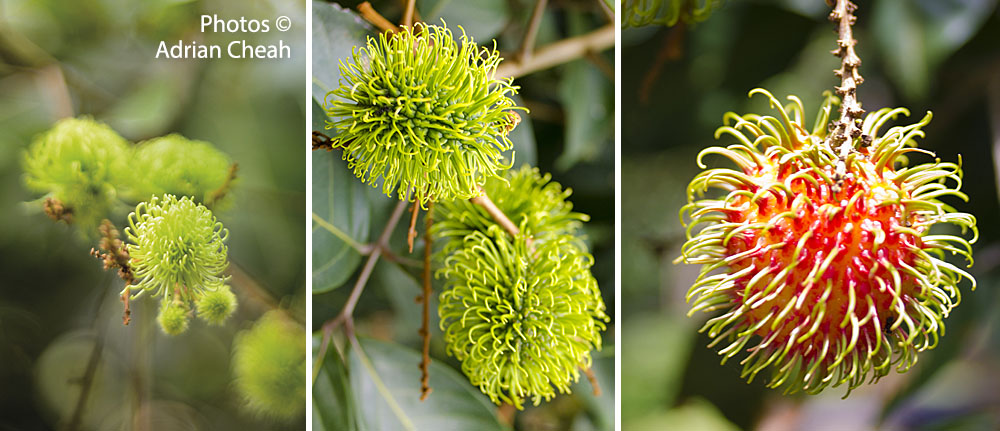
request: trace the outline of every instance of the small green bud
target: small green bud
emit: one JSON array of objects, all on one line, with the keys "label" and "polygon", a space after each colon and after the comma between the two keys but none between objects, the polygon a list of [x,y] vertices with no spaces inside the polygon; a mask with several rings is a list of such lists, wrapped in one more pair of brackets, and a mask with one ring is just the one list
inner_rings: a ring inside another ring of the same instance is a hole
[{"label": "small green bud", "polygon": [[137,148],[133,163],[144,171],[134,187],[135,201],[146,201],[152,196],[171,194],[179,196],[191,196],[201,203],[205,203],[211,193],[217,190],[225,184],[231,162],[228,156],[215,148],[212,144],[202,141],[190,140],[177,134],[156,138],[143,142]]},{"label": "small green bud", "polygon": [[340,67],[342,78],[339,87],[327,94],[324,110],[333,121],[327,121],[327,129],[337,129],[331,143],[334,148],[343,147],[343,157],[358,177],[374,187],[381,182],[383,193],[403,199],[411,192],[415,201],[465,199],[479,195],[478,187],[487,179],[510,167],[503,159],[503,152],[513,147],[507,135],[519,119],[514,102],[507,96],[518,92],[511,79],[494,80],[494,74],[501,59],[497,50],[477,46],[473,39],[463,33],[458,44],[449,29],[440,26],[418,23],[392,35],[380,34],[378,40],[369,37],[367,47],[353,50],[353,58],[342,62]]},{"label": "small green bud", "polygon": [[293,419],[301,416],[306,404],[305,390],[306,384],[306,359],[305,344],[303,339],[304,329],[278,310],[268,312],[257,321],[251,329],[241,332],[234,341],[233,366],[236,387],[243,397],[248,408],[260,414],[281,419]]},{"label": "small green bud", "polygon": [[207,207],[194,203],[190,197],[177,198],[172,195],[166,195],[162,198],[154,197],[148,202],[138,204],[135,211],[128,216],[129,225],[125,230],[132,267],[137,282],[127,287],[138,297],[148,291],[167,300],[175,296],[186,303],[195,300],[205,293],[222,288],[228,277],[222,274],[228,265],[226,241],[228,232]]},{"label": "small green bud", "polygon": [[109,217],[115,206],[121,205],[118,200],[120,192],[119,187],[132,179],[127,161],[131,148],[126,140],[105,124],[85,117],[62,119],[49,130],[37,136],[25,153],[22,161],[25,174],[24,180],[28,188],[41,192],[60,201],[73,213],[73,221],[85,232],[93,231],[101,219]]},{"label": "small green bud", "polygon": [[198,317],[213,325],[220,325],[233,314],[237,306],[237,300],[228,285],[225,285],[214,291],[206,291],[200,298],[196,300],[195,305]]},{"label": "small green bud", "polygon": [[165,334],[173,336],[181,334],[187,330],[189,323],[188,309],[184,304],[179,302],[175,303],[168,300],[162,300],[157,320],[161,328]]}]

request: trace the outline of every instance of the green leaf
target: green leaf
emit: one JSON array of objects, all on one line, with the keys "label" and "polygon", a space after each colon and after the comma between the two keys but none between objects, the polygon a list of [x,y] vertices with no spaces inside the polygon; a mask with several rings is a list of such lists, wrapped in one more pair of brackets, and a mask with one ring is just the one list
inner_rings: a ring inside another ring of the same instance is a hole
[{"label": "green leaf", "polygon": [[671,405],[680,390],[691,347],[695,339],[695,332],[686,321],[658,314],[632,317],[623,323],[621,348],[622,362],[621,380],[623,389],[621,413],[623,420],[632,420],[657,411],[662,406]]},{"label": "green leaf", "polygon": [[[312,186],[313,205],[312,222],[313,255],[312,274],[313,280],[312,293],[322,293],[337,288],[347,280],[362,260],[358,249],[368,238],[370,211],[363,184],[348,170],[339,156],[339,152],[328,152],[319,150],[312,154]],[[313,102],[314,118],[323,113]]]},{"label": "green leaf", "polygon": [[[339,351],[331,342],[324,356],[317,376],[313,383],[313,417],[312,422],[314,430],[319,431],[324,430],[335,431],[358,430],[355,414],[355,399],[350,383],[348,369]],[[314,344],[318,344],[318,339],[322,336],[318,334],[313,336]]]},{"label": "green leaf", "polygon": [[447,366],[435,361],[430,364],[430,385],[433,391],[424,401],[420,401],[420,354],[395,344],[361,337],[360,342],[363,351],[351,350],[349,354],[352,386],[357,396],[360,422],[364,429],[393,431],[402,430],[504,430],[495,413],[497,408],[491,403],[459,373]]},{"label": "green leaf", "polygon": [[[323,293],[339,287],[348,280],[361,261],[360,247],[368,241],[371,210],[364,186],[347,168],[338,151],[317,151],[312,154],[313,211],[312,216],[313,262],[313,293]],[[365,36],[371,30],[363,20],[352,12],[337,5],[313,2],[313,130],[328,133],[325,129],[326,115],[322,108],[323,98],[332,87],[339,85],[340,74],[339,65],[340,59],[350,56],[353,46],[365,43]]]},{"label": "green leaf", "polygon": [[[563,67],[564,74],[559,86],[559,92],[566,115],[566,123],[565,146],[562,154],[556,161],[555,165],[557,169],[565,171],[572,167],[578,162],[594,160],[601,152],[605,144],[611,141],[613,128],[613,112],[608,109],[613,103],[613,93],[609,81],[599,69],[585,60],[576,60]],[[584,14],[576,13],[569,16],[571,34],[582,34],[588,27],[587,18]]]},{"label": "green leaf", "polygon": [[351,57],[353,46],[365,46],[367,42],[367,36],[371,34],[372,28],[361,18],[356,14],[333,3],[312,2],[313,7],[312,46],[312,62],[313,98],[322,106],[324,98],[328,92],[338,87],[340,78],[340,60]]},{"label": "green leaf", "polygon": [[967,1],[913,0],[899,0],[873,3],[872,31],[884,58],[887,72],[908,98],[925,98],[930,91],[933,77],[942,63],[972,37],[984,23],[996,4],[996,0]]},{"label": "green leaf", "polygon": [[577,394],[583,399],[591,423],[595,430],[609,431],[614,430],[615,416],[614,354],[615,346],[605,345],[602,352],[595,352],[591,368],[602,392],[598,397],[593,394],[593,387],[588,378],[584,376],[572,386],[573,394]]},{"label": "green leaf", "polygon": [[738,431],[738,427],[727,420],[725,416],[713,405],[707,401],[696,397],[681,406],[656,414],[644,417],[640,420],[630,421],[623,427],[623,431],[648,431],[668,429],[711,431]]},{"label": "green leaf", "polygon": [[[376,265],[370,284],[384,289],[395,315],[393,319],[393,339],[397,342],[404,344],[415,343],[419,341],[418,331],[422,324],[422,306],[415,302],[415,298],[422,293],[422,285],[419,279],[409,273],[395,263],[382,260]],[[432,292],[431,297],[429,320],[429,327],[433,335],[438,326],[437,301],[437,296]],[[416,245],[414,257],[422,255],[422,245]],[[421,223],[420,228],[424,229]]]},{"label": "green leaf", "polygon": [[429,0],[416,3],[425,22],[440,25],[442,18],[456,36],[462,35],[457,26],[463,27],[468,35],[474,38],[477,43],[482,46],[492,46],[491,40],[502,30],[508,19],[509,15],[508,2],[504,0]]}]

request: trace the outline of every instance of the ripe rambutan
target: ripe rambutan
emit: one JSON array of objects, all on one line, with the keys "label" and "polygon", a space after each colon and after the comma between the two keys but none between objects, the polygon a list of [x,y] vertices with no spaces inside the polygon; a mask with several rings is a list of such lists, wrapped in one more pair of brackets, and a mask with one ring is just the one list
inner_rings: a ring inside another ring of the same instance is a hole
[{"label": "ripe rambutan", "polygon": [[[825,142],[832,106],[840,102],[829,92],[811,132],[804,127],[802,101],[791,95],[785,108],[768,91],[757,89],[749,93],[766,95],[780,117],[727,114],[715,137],[728,134],[738,139],[734,145],[704,149],[697,159],[700,167],[703,155],[718,153],[739,167],[708,169],[696,176],[688,187],[688,203],[680,212],[688,230],[680,261],[702,265],[701,274],[688,293],[692,313],[722,311],[703,325],[724,361],[745,352],[741,360],[743,377],[751,381],[760,371],[771,369],[768,387],[813,393],[846,383],[850,389],[885,376],[893,365],[902,373],[917,361],[917,353],[934,347],[945,329],[944,320],[960,301],[959,282],[967,277],[975,288],[972,275],[945,260],[945,254],[960,255],[972,263],[971,245],[978,235],[975,218],[939,200],[947,195],[968,200],[961,190],[961,163],[935,162],[909,166],[908,153],[934,154],[916,147],[916,138],[925,136],[921,128],[930,122],[930,112],[917,124],[891,127],[880,136],[880,128],[899,114],[910,115],[906,108],[881,109],[866,116],[850,153],[842,157]],[[718,189],[722,192],[705,198],[708,189]]]}]

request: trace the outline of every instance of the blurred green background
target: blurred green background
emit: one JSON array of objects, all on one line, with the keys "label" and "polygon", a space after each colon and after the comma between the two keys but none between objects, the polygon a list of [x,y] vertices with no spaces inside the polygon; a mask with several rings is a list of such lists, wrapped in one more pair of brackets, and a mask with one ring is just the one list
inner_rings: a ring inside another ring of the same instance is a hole
[{"label": "blurred green background", "polygon": [[[157,429],[302,429],[305,422],[277,422],[246,411],[233,386],[229,364],[233,334],[248,327],[269,307],[246,287],[252,285],[304,322],[305,250],[305,85],[305,2],[300,0],[249,1],[107,0],[62,1],[1,0],[0,5],[0,207],[0,279],[0,429],[35,430],[66,426],[78,401],[82,377],[96,341],[102,344],[93,386],[84,406],[80,429],[133,429],[145,424]],[[34,136],[50,127],[59,117],[92,115],[134,142],[171,133],[211,142],[240,164],[233,207],[216,215],[230,231],[229,256],[236,275],[232,283],[241,307],[223,327],[209,327],[196,319],[187,333],[172,338],[162,335],[155,323],[156,304],[147,297],[133,302],[132,325],[121,325],[120,280],[87,253],[92,246],[64,224],[57,224],[23,202],[37,198],[23,187],[20,165],[21,154]],[[221,44],[242,38],[252,43],[276,43],[279,38],[292,47],[291,60],[154,60],[159,40],[172,44],[179,39]],[[290,32],[201,34],[199,25],[202,13],[228,18],[274,19],[283,14],[293,20]]]},{"label": "blurred green background", "polygon": [[[431,307],[431,393],[425,402],[419,401],[420,381],[419,364],[421,309],[414,299],[420,292],[423,219],[416,224],[421,235],[412,254],[407,251],[405,238],[409,213],[405,213],[390,242],[395,255],[418,260],[410,265],[380,259],[354,313],[365,356],[348,348],[343,358],[331,347],[317,371],[313,384],[314,430],[349,430],[352,422],[362,422],[372,429],[396,430],[405,417],[419,429],[468,430],[508,429],[498,421],[497,408],[461,374],[458,362],[447,355],[438,323],[436,302],[444,280],[434,280]],[[605,50],[591,59],[581,59],[515,79],[521,90],[516,102],[531,109],[510,136],[514,144],[516,167],[526,162],[552,174],[553,180],[573,189],[574,210],[591,215],[584,228],[595,263],[593,269],[612,320],[616,287],[614,282],[613,79],[602,70],[613,63],[613,50]],[[361,183],[346,167],[339,150],[312,153],[314,215],[333,225],[362,245],[378,238],[397,200]],[[594,352],[594,370],[604,393],[596,398],[585,376],[573,387],[573,392],[515,414],[511,425],[518,430],[612,430],[614,422],[614,356],[617,350],[613,324],[608,324],[602,352]],[[535,2],[530,0],[417,0],[416,10],[425,22],[441,25],[441,18],[459,36],[459,25],[481,45],[492,46],[494,38],[504,58],[515,58]],[[313,2],[313,130],[324,132],[323,96],[339,83],[339,60],[350,55],[352,46],[365,43],[365,36],[377,33],[354,12],[358,2]],[[341,311],[366,258],[333,234],[313,223],[313,267],[332,275],[313,279],[313,353],[319,348],[322,325]],[[549,1],[539,28],[536,47],[596,30],[609,23],[596,0]],[[400,22],[403,1],[372,1],[376,10],[393,22]],[[385,392],[376,391],[375,375],[384,383]],[[372,360],[372,368],[365,365],[364,358]],[[327,211],[326,200],[334,202]]]},{"label": "blurred green background", "polygon": [[771,114],[763,97],[746,98],[752,88],[765,87],[780,99],[794,93],[804,101],[809,125],[818,109],[822,92],[840,83],[832,72],[840,61],[828,52],[835,47],[836,35],[823,0],[728,0],[705,21],[696,25],[626,29],[622,33],[622,229],[622,415],[624,430],[798,430],[1000,430],[1000,271],[1000,244],[997,164],[1000,145],[1000,17],[995,0],[904,0],[861,2],[855,32],[864,80],[858,97],[868,111],[905,105],[914,114],[896,124],[915,123],[927,109],[935,114],[919,144],[949,162],[962,156],[969,203],[953,202],[959,210],[975,214],[981,234],[972,271],[980,283],[974,294],[963,284],[963,302],[947,320],[947,334],[936,349],[923,353],[917,366],[904,375],[892,374],[874,386],[863,386],[841,401],[845,388],[828,389],[820,396],[784,396],[757,381],[750,385],[741,380],[738,360],[720,366],[720,357],[707,346],[709,338],[696,332],[707,317],[703,312],[688,319],[684,295],[697,275],[696,265],[674,265],[685,236],[677,215],[688,183],[698,171],[694,158],[702,148],[728,142],[712,138],[725,112]]}]

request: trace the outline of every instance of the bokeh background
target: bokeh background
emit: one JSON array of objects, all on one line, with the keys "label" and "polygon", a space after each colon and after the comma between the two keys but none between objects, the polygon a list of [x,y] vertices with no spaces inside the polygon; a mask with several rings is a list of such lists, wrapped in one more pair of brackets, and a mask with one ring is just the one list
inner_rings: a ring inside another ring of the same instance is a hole
[{"label": "bokeh background", "polygon": [[750,89],[763,86],[780,99],[794,93],[804,101],[809,125],[818,109],[822,92],[840,83],[832,72],[840,61],[828,52],[835,47],[836,35],[823,0],[728,0],[705,21],[692,26],[625,28],[622,33],[622,234],[622,418],[625,431],[674,429],[843,430],[992,430],[1000,428],[1000,277],[1000,243],[997,166],[1000,143],[1000,22],[996,0],[905,0],[860,2],[855,34],[864,82],[859,89],[859,99],[867,110],[905,105],[914,115],[896,124],[915,123],[928,109],[935,114],[919,144],[948,162],[962,157],[969,203],[953,202],[959,209],[976,215],[981,236],[975,247],[976,264],[971,270],[980,283],[974,294],[963,284],[963,302],[947,320],[947,333],[937,348],[922,354],[917,366],[904,375],[892,374],[873,386],[862,387],[843,400],[844,388],[828,389],[820,396],[784,396],[763,386],[762,378],[750,385],[741,380],[737,360],[723,366],[714,350],[706,348],[709,338],[697,331],[706,318],[703,312],[688,319],[684,295],[697,275],[698,267],[672,264],[685,238],[678,216],[688,182],[698,171],[694,158],[703,147],[727,143],[712,138],[725,112],[770,114],[764,97],[746,98]]},{"label": "bokeh background", "polygon": [[[331,347],[313,375],[313,430],[351,429],[353,423],[377,429],[404,429],[402,423],[408,421],[418,429],[612,430],[614,425],[614,356],[618,348],[612,322],[604,334],[604,350],[594,353],[594,370],[603,392],[596,398],[585,376],[572,388],[573,392],[519,411],[497,408],[462,376],[458,362],[446,354],[437,316],[437,300],[444,280],[434,279],[431,307],[431,393],[425,402],[419,401],[421,306],[413,301],[421,291],[423,218],[416,224],[421,235],[410,254],[406,249],[407,212],[389,241],[395,254],[412,260],[406,263],[379,260],[354,312],[356,331],[371,368],[354,349],[343,349],[343,358]],[[516,168],[526,163],[552,174],[552,179],[571,189],[574,209],[592,216],[583,229],[595,261],[593,269],[609,314],[614,319],[614,196],[612,135],[614,106],[613,51],[609,50],[515,79],[521,90],[515,102],[530,109],[511,134]],[[312,153],[314,217],[327,222],[362,245],[378,238],[397,200],[361,183],[347,168],[339,150]],[[416,9],[421,20],[440,25],[442,18],[457,35],[459,25],[481,45],[492,46],[493,39],[503,58],[515,58],[535,2],[531,0],[416,0]],[[314,2],[313,7],[313,130],[325,132],[323,98],[339,81],[339,60],[350,56],[352,46],[364,44],[367,36],[377,34],[356,12],[357,2]],[[313,280],[313,346],[315,355],[322,337],[321,327],[341,310],[367,258],[314,221],[313,226],[313,267],[330,274]],[[594,31],[610,24],[598,0],[552,0],[547,3],[538,32],[536,47]],[[404,1],[371,1],[374,8],[392,22],[400,22]],[[344,340],[338,328],[334,342],[343,347]],[[331,201],[330,209],[317,203]]]},{"label": "bokeh background", "polygon": [[[81,378],[97,343],[101,345],[94,381],[76,429],[133,429],[140,423],[159,429],[303,429],[305,420],[278,422],[247,411],[234,387],[230,365],[232,338],[271,307],[280,306],[304,323],[305,249],[305,85],[305,2],[300,0],[237,2],[230,1],[4,0],[0,2],[0,208],[0,381],[0,429],[35,430],[67,427],[80,399]],[[165,337],[155,323],[156,303],[146,298],[133,302],[132,324],[124,328],[118,295],[123,283],[87,253],[92,245],[67,225],[53,223],[36,206],[23,203],[38,198],[24,189],[20,164],[22,153],[34,136],[65,116],[89,115],[106,123],[132,142],[172,133],[211,142],[240,164],[233,207],[216,215],[230,231],[229,247],[234,289],[241,306],[223,327],[209,327],[196,318],[185,335]],[[219,44],[238,39],[267,45],[281,39],[293,48],[291,60],[155,60],[159,40],[172,44],[180,39]],[[228,18],[274,19],[283,14],[292,19],[292,29],[284,33],[200,33],[199,22],[202,13]]]}]

